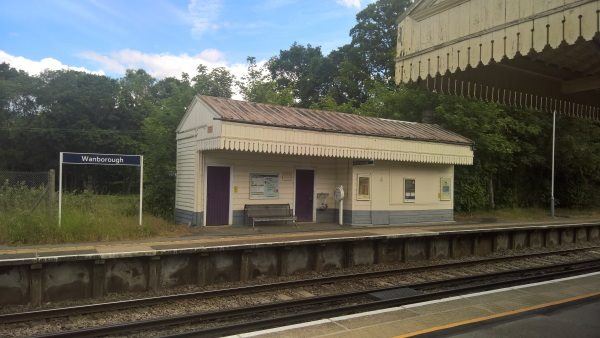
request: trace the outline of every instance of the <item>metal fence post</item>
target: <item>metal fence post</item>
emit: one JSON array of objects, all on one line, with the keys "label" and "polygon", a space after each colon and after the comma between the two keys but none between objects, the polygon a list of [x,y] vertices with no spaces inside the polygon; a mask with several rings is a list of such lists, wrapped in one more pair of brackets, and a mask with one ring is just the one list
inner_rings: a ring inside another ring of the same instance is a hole
[{"label": "metal fence post", "polygon": [[48,196],[47,201],[48,207],[50,208],[54,205],[55,197],[55,190],[56,186],[55,179],[55,170],[51,168],[48,172],[47,191]]}]

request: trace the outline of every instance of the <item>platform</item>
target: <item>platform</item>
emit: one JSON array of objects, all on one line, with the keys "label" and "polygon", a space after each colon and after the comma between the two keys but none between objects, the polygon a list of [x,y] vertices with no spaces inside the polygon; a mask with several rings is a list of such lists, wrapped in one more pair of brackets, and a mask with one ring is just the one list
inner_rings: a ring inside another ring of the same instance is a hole
[{"label": "platform", "polygon": [[69,256],[105,258],[156,254],[161,251],[167,251],[191,249],[216,249],[236,247],[247,248],[267,245],[298,244],[302,243],[306,244],[331,241],[386,238],[387,239],[474,232],[482,233],[504,229],[543,229],[579,225],[600,224],[600,219],[562,219],[554,221],[486,223],[426,223],[397,226],[343,226],[327,223],[300,223],[297,227],[290,225],[263,225],[254,230],[250,227],[232,226],[198,227],[197,235],[174,238],[158,238],[134,241],[59,244],[55,245],[11,246],[0,245],[0,263],[9,260],[39,260],[46,261],[50,258],[71,257]]},{"label": "platform", "polygon": [[516,337],[597,337],[600,327],[597,319],[600,318],[600,272],[579,276],[569,277],[557,280],[495,290],[392,308],[326,319],[300,324],[232,336],[237,338],[248,337],[369,337],[373,338],[402,337],[489,337],[493,336]]},{"label": "platform", "polygon": [[197,235],[184,238],[167,238],[142,241],[91,243],[0,248],[0,304],[31,304],[38,307],[44,302],[98,298],[110,293],[151,292],[188,285],[206,286],[224,283],[260,281],[266,278],[295,278],[291,276],[388,264],[400,264],[431,260],[462,259],[521,252],[525,250],[560,250],[574,246],[593,247],[600,243],[600,221],[585,221],[575,222],[448,224],[424,224],[390,227],[342,227],[332,224],[300,224],[297,229],[293,227],[262,226],[255,232],[247,228],[233,227],[202,228]]}]

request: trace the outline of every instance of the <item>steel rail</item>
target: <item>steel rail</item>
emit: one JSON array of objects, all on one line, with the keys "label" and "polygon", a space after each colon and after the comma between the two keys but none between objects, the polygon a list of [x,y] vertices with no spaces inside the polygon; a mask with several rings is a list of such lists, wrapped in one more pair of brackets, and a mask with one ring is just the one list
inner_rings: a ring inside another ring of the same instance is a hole
[{"label": "steel rail", "polygon": [[220,289],[150,297],[101,303],[38,310],[3,314],[0,315],[0,324],[70,316],[120,310],[131,308],[149,306],[166,302],[195,298],[217,297],[238,294],[246,294],[293,287],[330,283],[343,280],[367,278],[386,276],[402,273],[413,273],[425,271],[438,270],[456,267],[466,267],[472,265],[539,257],[567,254],[596,249],[600,249],[600,245],[582,248],[567,249],[545,252],[541,252],[499,257],[490,257],[479,259],[421,266],[404,268],[400,268],[350,274],[343,274],[326,277],[303,279]]},{"label": "steel rail", "polygon": [[[36,337],[93,337],[117,334],[124,334],[159,328],[163,328],[186,324],[196,324],[225,318],[254,317],[263,312],[276,311],[288,311],[294,308],[299,308],[294,315],[281,316],[264,320],[251,320],[245,323],[193,331],[175,336],[214,336],[286,324],[286,325],[331,315],[339,315],[364,311],[385,307],[400,305],[447,297],[470,292],[480,291],[543,280],[553,279],[569,275],[600,270],[600,258],[592,259],[541,267],[536,267],[458,277],[437,281],[431,281],[383,288],[379,288],[339,294],[295,300],[285,301],[219,311],[203,312],[138,321],[130,323],[123,323],[41,335]],[[373,300],[371,293],[398,289],[409,288],[415,290],[425,290],[433,288],[444,289],[450,289],[411,296],[382,300]],[[365,302],[359,304],[334,306],[336,302],[347,302],[353,298]],[[321,309],[314,311],[301,311],[301,307],[314,306],[321,305]],[[322,309],[323,305],[332,303],[333,307]],[[463,286],[467,283],[476,284]]]},{"label": "steel rail", "polygon": [[420,295],[397,298],[375,301],[367,303],[313,311],[282,316],[268,319],[252,321],[220,327],[195,330],[183,333],[167,335],[161,336],[170,338],[197,337],[221,337],[227,335],[253,331],[301,323],[314,320],[363,312],[435,300],[472,293],[525,284],[554,279],[594,271],[600,270],[600,266],[596,266],[571,270],[550,273],[543,275],[535,275],[506,281],[492,282],[481,285],[475,285],[428,293]]}]

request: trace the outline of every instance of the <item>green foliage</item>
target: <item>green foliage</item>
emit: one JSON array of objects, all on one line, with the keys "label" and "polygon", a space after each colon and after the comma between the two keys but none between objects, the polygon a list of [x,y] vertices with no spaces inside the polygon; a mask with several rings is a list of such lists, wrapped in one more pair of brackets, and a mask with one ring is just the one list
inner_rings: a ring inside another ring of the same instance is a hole
[{"label": "green foliage", "polygon": [[410,0],[380,0],[370,4],[364,9],[358,13],[356,17],[358,23],[349,31],[352,38],[352,45],[357,51],[364,63],[367,71],[373,78],[383,82],[389,82],[393,80],[395,64],[394,60],[397,40],[397,21],[399,17],[412,3]]},{"label": "green foliage", "polygon": [[327,85],[330,81],[333,69],[329,60],[323,56],[320,47],[314,47],[309,44],[305,46],[295,43],[287,50],[281,50],[278,56],[271,58],[268,63],[267,67],[270,72],[272,77],[280,89],[287,88],[291,89],[299,106],[307,107],[319,101],[320,97],[326,93]]},{"label": "green foliage", "polygon": [[291,87],[284,87],[280,88],[277,84],[271,77],[266,67],[260,67],[258,66],[254,57],[248,57],[247,60],[248,65],[247,74],[237,84],[244,99],[251,102],[277,104],[291,106],[294,102],[294,96]]},{"label": "green foliage", "polygon": [[[62,226],[58,227],[56,209],[38,208],[32,211],[18,208],[11,208],[0,213],[0,242],[8,244],[38,244],[74,242],[109,241],[138,239],[161,235],[185,232],[187,230],[176,226],[172,223],[148,214],[144,214],[144,226],[138,226],[138,195],[126,196],[94,195],[89,192],[78,194],[67,193],[63,195],[63,209]],[[11,196],[20,200],[28,199],[38,193],[34,190],[20,189],[12,192]],[[0,203],[5,202],[5,197],[0,194]]]},{"label": "green foliage", "polygon": [[192,80],[194,83],[193,89],[198,93],[204,95],[230,98],[233,94],[232,87],[234,80],[233,75],[223,67],[214,68],[209,72],[207,67],[203,65],[199,65],[197,68],[198,73]]}]

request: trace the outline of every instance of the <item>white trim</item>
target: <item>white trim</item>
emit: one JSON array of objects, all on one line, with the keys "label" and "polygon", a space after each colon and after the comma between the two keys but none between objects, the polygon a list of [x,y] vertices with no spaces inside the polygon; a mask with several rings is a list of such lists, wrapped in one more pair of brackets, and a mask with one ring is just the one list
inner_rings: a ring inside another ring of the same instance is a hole
[{"label": "white trim", "polygon": [[558,279],[553,280],[522,285],[475,293],[459,296],[455,296],[436,300],[428,301],[401,306],[377,310],[341,316],[324,319],[303,323],[256,331],[229,336],[230,337],[254,337],[256,336],[283,332],[288,330],[315,326],[323,324],[332,323],[336,324],[339,321],[364,317],[424,306],[432,304],[444,303],[450,301],[462,299],[466,299],[489,294],[501,293],[502,292],[527,288],[541,285],[557,283],[565,281],[599,275],[600,275],[600,271],[591,273]]}]

